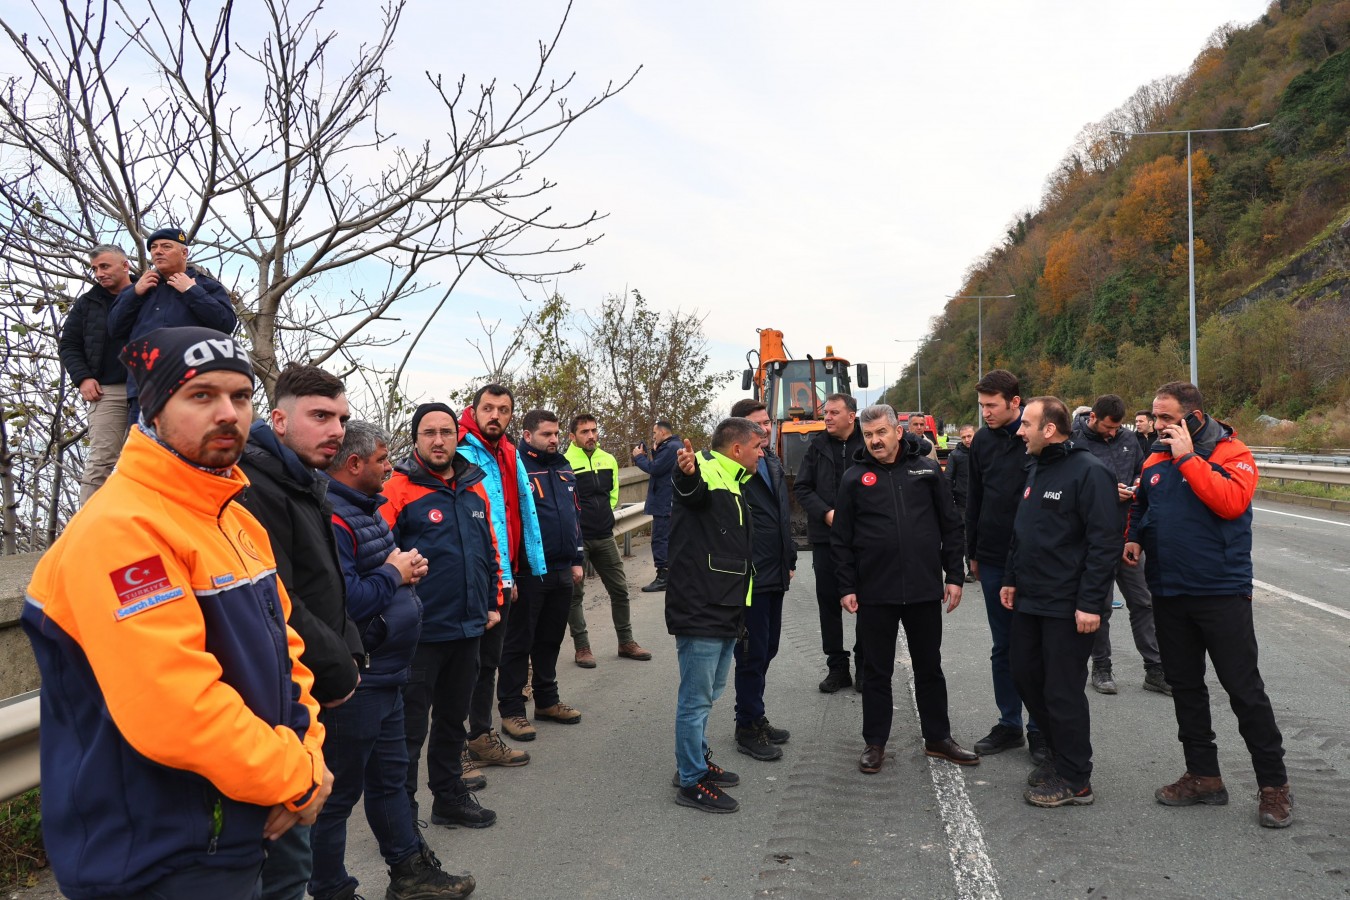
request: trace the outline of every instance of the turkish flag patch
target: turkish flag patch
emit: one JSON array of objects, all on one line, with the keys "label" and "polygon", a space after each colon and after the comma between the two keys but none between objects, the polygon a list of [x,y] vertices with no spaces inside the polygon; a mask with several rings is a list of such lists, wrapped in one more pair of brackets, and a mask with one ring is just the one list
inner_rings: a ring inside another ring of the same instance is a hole
[{"label": "turkish flag patch", "polygon": [[121,605],[125,605],[152,594],[163,591],[171,587],[166,570],[160,556],[156,555],[114,571],[110,575],[116,593]]},{"label": "turkish flag patch", "polygon": [[877,476],[871,472],[867,472],[862,475],[861,480],[862,484],[869,486],[875,485],[877,481]]}]

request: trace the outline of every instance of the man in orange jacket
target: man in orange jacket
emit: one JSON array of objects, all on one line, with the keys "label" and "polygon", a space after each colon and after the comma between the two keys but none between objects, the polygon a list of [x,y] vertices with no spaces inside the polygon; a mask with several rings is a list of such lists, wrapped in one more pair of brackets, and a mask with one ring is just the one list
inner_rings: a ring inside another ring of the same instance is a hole
[{"label": "man in orange jacket", "polygon": [[256,897],[265,847],[294,825],[313,823],[332,787],[321,749],[324,733],[310,689],[313,677],[300,661],[302,642],[286,623],[290,602],[277,577],[267,535],[254,517],[233,501],[248,481],[236,466],[251,421],[252,373],[246,350],[229,336],[202,327],[158,328],[128,345],[121,356],[141,386],[142,423],[132,433],[113,474],[40,561],[21,617],[41,670],[41,764],[44,842],[61,889],[72,900],[112,896],[166,896],[213,900]]}]

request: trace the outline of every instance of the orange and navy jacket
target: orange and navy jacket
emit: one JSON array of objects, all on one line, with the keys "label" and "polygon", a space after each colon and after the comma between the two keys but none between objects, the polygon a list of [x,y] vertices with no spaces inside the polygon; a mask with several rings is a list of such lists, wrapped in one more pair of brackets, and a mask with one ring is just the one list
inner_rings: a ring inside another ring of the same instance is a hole
[{"label": "orange and navy jacket", "polygon": [[379,508],[402,550],[417,549],[429,562],[428,576],[417,584],[417,593],[423,604],[421,642],[438,642],[478,637],[484,633],[489,609],[502,606],[502,574],[483,470],[456,453],[448,479],[429,471],[415,453],[398,465],[382,491],[389,501]]},{"label": "orange and navy jacket", "polygon": [[263,825],[275,804],[300,811],[312,802],[324,772],[318,706],[309,693],[313,675],[299,662],[303,642],[285,623],[291,607],[276,574],[267,535],[251,514],[232,501],[248,481],[237,467],[221,477],[187,463],[134,427],[113,475],[73,520],[36,567],[22,618],[41,671],[41,765],[44,841],[61,891],[75,899],[133,894],[175,870],[191,867],[237,868],[260,865],[264,857]]},{"label": "orange and navy jacket", "polygon": [[1252,592],[1252,501],[1259,476],[1250,450],[1236,436],[1231,427],[1210,419],[1221,433],[1212,451],[1191,453],[1174,461],[1169,451],[1154,452],[1146,458],[1127,526],[1126,541],[1140,543],[1146,555],[1145,576],[1153,596],[1250,596]]}]

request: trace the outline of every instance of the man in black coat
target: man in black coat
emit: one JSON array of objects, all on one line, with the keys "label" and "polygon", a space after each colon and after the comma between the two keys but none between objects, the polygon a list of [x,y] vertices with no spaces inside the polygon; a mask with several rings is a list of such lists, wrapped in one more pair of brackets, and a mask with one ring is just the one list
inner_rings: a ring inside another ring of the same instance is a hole
[{"label": "man in black coat", "polygon": [[[240,465],[251,482],[239,500],[266,528],[276,557],[278,574],[292,599],[291,625],[305,642],[301,660],[314,674],[313,696],[325,708],[337,707],[351,696],[358,683],[358,661],[365,656],[358,630],[347,614],[345,583],[332,529],[332,508],[327,499],[328,480],[317,471],[327,468],[342,447],[349,410],[342,381],[318,367],[291,364],[279,375],[270,422],[255,421]],[[294,828],[271,846],[263,872],[263,898],[302,900],[312,867],[308,828]]]},{"label": "man in black coat", "polygon": [[941,665],[942,611],[953,612],[962,596],[962,527],[938,463],[924,455],[920,437],[912,433],[902,434],[894,409],[881,403],[862,410],[860,422],[866,449],[857,454],[840,487],[831,539],[843,609],[858,615],[857,631],[863,648],[863,733],[865,747],[859,762],[860,771],[872,775],[881,769],[892,724],[893,701],[891,684],[899,626],[904,626],[914,677],[914,689],[926,755],[962,765],[978,765],[979,756],[959,746],[951,737],[946,684]]},{"label": "man in black coat", "polygon": [[1055,397],[1037,397],[1027,402],[1019,432],[1033,461],[1019,502],[1001,595],[1002,606],[1013,612],[1011,635],[1011,671],[1021,698],[1041,726],[1050,754],[1028,777],[1027,803],[1042,807],[1091,804],[1094,799],[1090,783],[1092,764],[1089,709],[1085,691],[1087,662],[1105,607],[1109,604],[1111,576],[1125,540],[1118,526],[1115,483],[1110,472],[1089,452],[1068,440],[1071,427],[1068,408]]},{"label": "man in black coat", "polygon": [[75,301],[63,325],[58,346],[61,363],[89,406],[88,415],[89,450],[81,476],[80,502],[82,506],[104,482],[113,469],[129,430],[127,406],[127,370],[118,358],[124,342],[111,339],[108,328],[108,314],[119,292],[131,284],[129,261],[121,248],[103,243],[90,249],[89,260],[95,284]]},{"label": "man in black coat", "polygon": [[[755,574],[751,603],[745,614],[745,639],[735,646],[736,734],[737,750],[758,760],[774,760],[782,757],[781,746],[789,740],[789,730],[772,726],[765,713],[764,694],[768,667],[779,650],[784,596],[795,573],[797,550],[791,532],[788,488],[782,462],[766,443],[754,472],[741,489],[751,509]],[[749,419],[768,433],[771,421],[764,402],[747,398],[732,405],[731,416]]]},{"label": "man in black coat", "polygon": [[[959,516],[964,524],[968,491],[970,462],[969,449],[975,433],[975,426],[967,424],[959,427],[959,441],[950,451],[946,462],[945,475],[950,485],[954,502]],[[965,583],[973,583],[977,580],[967,564],[965,578]]]},{"label": "man in black coat", "polygon": [[[812,546],[812,558],[822,638],[822,649],[827,659],[828,674],[819,684],[819,691],[833,693],[854,683],[849,671],[849,655],[843,644],[843,620],[830,545],[836,493],[844,473],[852,464],[854,455],[864,447],[856,423],[857,404],[853,396],[832,393],[823,406],[825,431],[812,437],[801,462],[792,490],[806,515],[808,536]],[[862,663],[859,645],[855,639],[853,650],[856,670],[861,672]]]}]

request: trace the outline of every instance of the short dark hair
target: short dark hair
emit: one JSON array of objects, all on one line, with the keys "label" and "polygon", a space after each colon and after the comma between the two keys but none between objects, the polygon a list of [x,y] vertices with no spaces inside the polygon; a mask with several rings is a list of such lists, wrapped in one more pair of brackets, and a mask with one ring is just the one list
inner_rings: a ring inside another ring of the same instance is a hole
[{"label": "short dark hair", "polygon": [[747,418],[750,414],[760,410],[767,410],[766,404],[760,400],[753,398],[744,398],[735,402],[731,408],[730,414],[732,417]]},{"label": "short dark hair", "polygon": [[1035,403],[1040,403],[1042,410],[1042,424],[1051,424],[1055,425],[1059,434],[1067,437],[1072,434],[1072,426],[1070,413],[1066,404],[1058,398],[1053,396],[1037,396],[1026,402],[1026,406]]},{"label": "short dark hair", "polygon": [[1010,371],[1002,369],[995,369],[988,372],[977,382],[976,387],[977,394],[999,394],[1009,403],[1015,398],[1020,396],[1021,391],[1019,379]]},{"label": "short dark hair", "polygon": [[1097,398],[1092,407],[1091,412],[1099,422],[1104,419],[1119,421],[1124,418],[1126,408],[1123,401],[1118,395],[1106,394]]},{"label": "short dark hair", "polygon": [[856,398],[850,395],[842,393],[834,393],[827,395],[824,402],[838,401],[844,403],[847,410],[856,413],[858,409]]},{"label": "short dark hair", "polygon": [[1146,416],[1151,422],[1154,418],[1153,413],[1149,410],[1139,410],[1134,414],[1136,418],[1140,416]]},{"label": "short dark hair", "polygon": [[486,393],[493,396],[506,396],[511,400],[513,409],[515,400],[514,395],[511,389],[499,383],[492,382],[484,385],[477,390],[473,397],[472,406],[475,410]]},{"label": "short dark hair", "polygon": [[668,432],[674,433],[674,427],[669,421],[662,419],[663,420],[658,420],[654,423],[654,427],[658,427],[663,429]]},{"label": "short dark hair", "polygon": [[559,419],[555,412],[545,409],[540,408],[528,411],[523,418],[522,427],[523,431],[534,433],[541,423],[547,422],[558,423]]},{"label": "short dark hair", "polygon": [[959,426],[957,431],[958,435],[966,429],[977,430],[975,425],[967,423]]},{"label": "short dark hair", "polygon": [[728,448],[734,444],[747,442],[751,437],[764,435],[764,429],[748,419],[741,417],[729,417],[719,422],[712,435],[711,444],[713,450],[720,451]]},{"label": "short dark hair", "polygon": [[594,422],[598,425],[598,420],[594,415],[587,413],[582,413],[573,417],[569,426],[569,434],[575,434],[581,423]]},{"label": "short dark hair", "polygon": [[319,396],[332,399],[345,394],[345,386],[342,380],[317,366],[292,362],[287,364],[278,378],[274,392],[274,402],[279,404],[286,399],[313,396]]},{"label": "short dark hair", "polygon": [[1166,396],[1171,397],[1177,401],[1185,415],[1198,409],[1203,409],[1203,397],[1198,387],[1188,382],[1174,381],[1163,385],[1157,389],[1156,396]]}]

